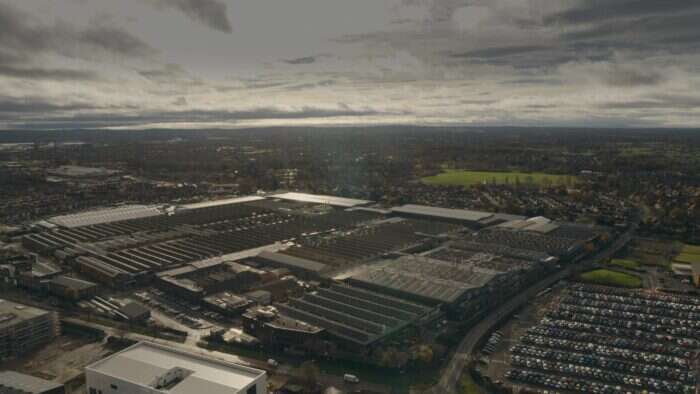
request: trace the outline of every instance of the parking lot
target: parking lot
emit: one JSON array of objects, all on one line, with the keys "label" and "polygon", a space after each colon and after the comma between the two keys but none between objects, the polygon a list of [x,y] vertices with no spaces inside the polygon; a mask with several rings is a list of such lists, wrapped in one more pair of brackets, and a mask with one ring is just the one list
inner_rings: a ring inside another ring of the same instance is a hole
[{"label": "parking lot", "polygon": [[634,393],[639,392],[672,393],[694,393],[698,383],[698,357],[700,350],[700,297],[695,297],[660,293],[647,290],[637,291],[591,285],[573,284],[540,297],[487,341],[483,350],[480,369],[495,382],[536,392]]}]

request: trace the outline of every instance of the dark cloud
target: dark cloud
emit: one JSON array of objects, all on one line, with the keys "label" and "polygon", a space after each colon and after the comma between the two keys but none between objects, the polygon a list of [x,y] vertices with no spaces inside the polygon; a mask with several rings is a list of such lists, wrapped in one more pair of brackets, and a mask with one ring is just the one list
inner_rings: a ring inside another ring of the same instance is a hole
[{"label": "dark cloud", "polygon": [[106,51],[111,54],[134,57],[145,57],[155,52],[150,46],[130,33],[119,28],[111,27],[94,27],[78,33],[75,36],[75,41],[81,45],[87,44]]},{"label": "dark cloud", "polygon": [[315,56],[305,56],[307,57],[303,57],[292,59],[284,60],[284,62],[290,64],[294,65],[311,64],[315,62],[317,60]]},{"label": "dark cloud", "polygon": [[663,75],[655,70],[649,70],[620,66],[614,66],[601,76],[603,82],[611,86],[622,87],[629,87],[655,85],[664,81],[665,79]]},{"label": "dark cloud", "polygon": [[227,33],[232,33],[232,27],[227,14],[227,5],[223,2],[216,0],[154,0],[157,5],[161,7],[166,7],[175,9],[181,12],[191,19],[198,21],[215,30]]},{"label": "dark cloud", "polygon": [[504,85],[561,85],[562,81],[558,79],[534,78],[518,78],[520,79],[507,80],[499,82],[499,84]]},{"label": "dark cloud", "polygon": [[618,20],[622,18],[632,18],[653,15],[665,15],[700,10],[700,3],[696,0],[677,0],[667,1],[645,0],[588,0],[581,1],[579,6],[568,10],[550,15],[544,18],[545,24],[573,24],[597,22],[608,20]]},{"label": "dark cloud", "polygon": [[57,104],[49,102],[43,99],[30,97],[22,98],[18,98],[4,97],[0,96],[0,113],[5,115],[12,114],[18,115],[21,114],[31,114],[40,113],[44,114],[53,113],[58,113],[70,111],[91,109],[95,109],[95,107],[91,105],[81,104]]},{"label": "dark cloud", "polygon": [[541,52],[551,50],[551,47],[541,46],[507,46],[505,47],[497,47],[485,48],[459,53],[452,53],[451,56],[457,58],[466,58],[489,59],[514,56],[515,55],[530,54],[534,52]]},{"label": "dark cloud", "polygon": [[182,66],[175,64],[167,64],[160,68],[144,70],[138,71],[138,74],[150,80],[157,82],[172,82],[173,80],[181,78],[186,76],[187,74]]},{"label": "dark cloud", "polygon": [[95,80],[99,79],[98,75],[91,71],[51,68],[40,68],[34,67],[26,68],[0,64],[0,75],[16,78],[39,80],[55,80],[59,81],[82,80]]},{"label": "dark cloud", "polygon": [[[146,112],[138,114],[119,114],[113,112],[93,111],[93,113],[68,114],[64,115],[57,114],[63,107],[46,103],[44,111],[38,106],[33,110],[25,112],[31,112],[35,119],[24,119],[24,123],[20,122],[12,126],[31,128],[91,128],[145,125],[155,123],[225,122],[234,123],[247,120],[286,119],[310,119],[340,117],[362,117],[383,114],[398,114],[390,112],[383,112],[368,108],[358,109],[353,109],[343,103],[339,104],[337,109],[329,109],[306,106],[296,110],[288,110],[271,107],[266,107],[247,110],[198,110],[178,111]],[[64,110],[85,109],[81,107],[68,108]],[[399,114],[408,114],[404,111]]]},{"label": "dark cloud", "polygon": [[288,86],[283,89],[287,90],[291,91],[296,90],[302,90],[314,88],[319,87],[324,87],[334,85],[336,82],[333,80],[327,79],[329,80],[323,80],[316,82],[304,83],[293,85]]},{"label": "dark cloud", "polygon": [[661,94],[655,94],[639,100],[620,102],[609,102],[601,104],[599,107],[609,109],[696,109],[700,108],[700,97],[683,95]]},{"label": "dark cloud", "polygon": [[43,60],[38,57],[43,54],[55,54],[67,57],[94,60],[105,55],[113,55],[137,58],[149,56],[155,52],[149,45],[126,31],[116,27],[94,26],[84,30],[78,30],[64,23],[57,23],[50,26],[34,23],[33,18],[19,9],[4,3],[0,3],[0,66],[0,74],[18,78],[67,80],[96,79],[96,74],[90,71],[40,67],[33,64]]}]

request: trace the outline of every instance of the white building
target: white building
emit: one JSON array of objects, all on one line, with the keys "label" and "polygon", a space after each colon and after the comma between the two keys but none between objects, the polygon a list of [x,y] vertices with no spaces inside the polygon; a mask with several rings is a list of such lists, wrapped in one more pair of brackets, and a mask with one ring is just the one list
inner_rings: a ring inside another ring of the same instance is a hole
[{"label": "white building", "polygon": [[89,394],[114,394],[119,393],[132,394],[267,394],[267,377],[264,371],[216,360],[202,356],[147,342],[141,342],[124,350],[86,367],[86,383]]}]

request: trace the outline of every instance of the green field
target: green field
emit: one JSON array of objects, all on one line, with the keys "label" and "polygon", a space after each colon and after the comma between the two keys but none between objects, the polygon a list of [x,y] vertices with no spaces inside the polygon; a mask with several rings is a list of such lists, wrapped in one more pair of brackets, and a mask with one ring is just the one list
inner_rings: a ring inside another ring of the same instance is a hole
[{"label": "green field", "polygon": [[683,248],[681,253],[686,254],[699,254],[700,256],[700,246],[696,246],[692,245],[684,244]]},{"label": "green field", "polygon": [[612,260],[609,265],[612,265],[627,269],[636,269],[640,266],[638,262],[632,260],[626,259],[612,259]]},{"label": "green field", "polygon": [[426,184],[433,185],[467,186],[486,183],[507,184],[517,184],[515,183],[527,184],[531,183],[541,185],[546,183],[555,184],[562,184],[575,183],[577,177],[564,175],[555,175],[543,173],[503,172],[475,171],[458,170],[448,169],[437,175],[422,178],[421,181]]},{"label": "green field", "polygon": [[700,254],[681,253],[673,259],[677,262],[686,263],[700,263]]},{"label": "green field", "polygon": [[459,385],[459,394],[481,394],[481,391],[474,381],[472,379],[469,372],[465,370],[460,378]]},{"label": "green field", "polygon": [[591,271],[580,275],[579,279],[584,282],[595,284],[613,286],[631,288],[637,288],[641,286],[641,279],[638,277],[618,272],[602,269]]}]

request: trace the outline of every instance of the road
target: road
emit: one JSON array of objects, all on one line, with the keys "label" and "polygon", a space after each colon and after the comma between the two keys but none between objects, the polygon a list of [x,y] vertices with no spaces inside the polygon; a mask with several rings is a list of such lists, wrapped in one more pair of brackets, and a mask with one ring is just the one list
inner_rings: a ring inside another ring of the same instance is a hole
[{"label": "road", "polygon": [[637,226],[632,226],[627,232],[623,234],[611,245],[592,256],[536,283],[514,298],[500,306],[475,325],[466,335],[458,347],[448,365],[444,368],[439,381],[436,385],[426,391],[425,394],[456,394],[458,382],[464,369],[471,357],[479,340],[491,330],[502,318],[511,314],[531,299],[538,293],[570,275],[574,268],[582,269],[595,263],[609,258],[627,244],[632,238]]}]

